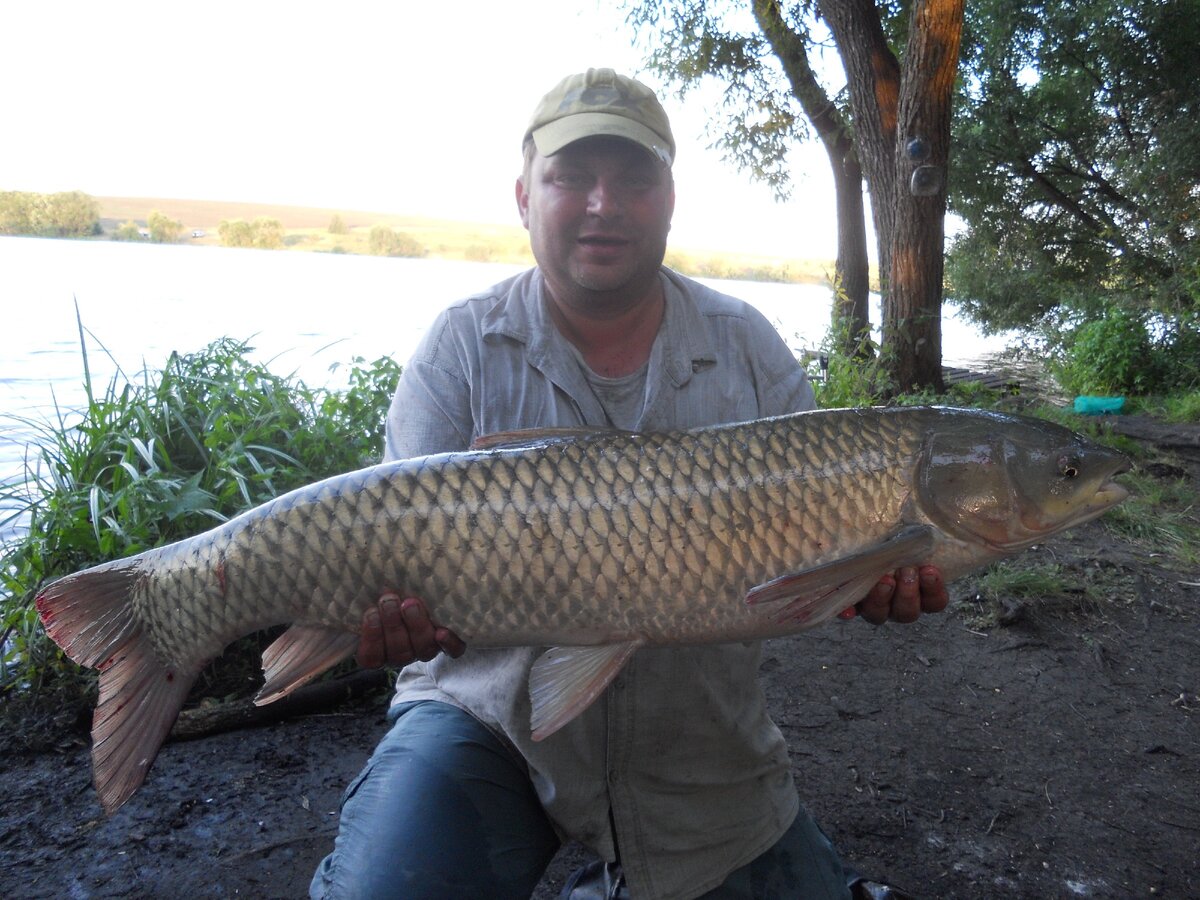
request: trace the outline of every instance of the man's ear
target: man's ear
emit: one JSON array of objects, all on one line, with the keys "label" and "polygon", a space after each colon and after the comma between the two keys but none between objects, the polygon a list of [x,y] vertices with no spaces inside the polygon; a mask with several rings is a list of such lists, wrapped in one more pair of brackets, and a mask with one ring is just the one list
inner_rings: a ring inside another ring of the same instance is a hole
[{"label": "man's ear", "polygon": [[517,177],[515,184],[515,197],[523,226],[528,230],[529,226],[528,214],[529,202],[529,195],[522,177]]}]

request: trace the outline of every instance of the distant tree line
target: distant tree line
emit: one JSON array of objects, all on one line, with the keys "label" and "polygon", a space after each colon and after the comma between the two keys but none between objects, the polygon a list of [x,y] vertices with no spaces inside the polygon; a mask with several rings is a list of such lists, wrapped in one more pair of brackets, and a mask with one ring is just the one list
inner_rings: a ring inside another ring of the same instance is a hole
[{"label": "distant tree line", "polygon": [[150,214],[144,227],[133,221],[126,221],[113,232],[111,236],[113,240],[122,241],[147,241],[157,243],[175,243],[179,241],[183,226],[181,222],[170,218],[161,212],[154,210]]},{"label": "distant tree line", "polygon": [[426,256],[427,252],[423,245],[409,234],[398,232],[388,226],[376,225],[370,231],[368,242],[368,248],[371,255],[398,257],[420,258]]},{"label": "distant tree line", "polygon": [[222,220],[219,225],[218,232],[222,246],[229,247],[268,249],[281,249],[284,245],[285,230],[280,220],[267,217],[259,217],[250,222],[243,220]]},{"label": "distant tree line", "polygon": [[21,235],[51,237],[86,237],[101,234],[99,204],[93,197],[78,191],[44,194],[28,192],[7,191],[0,193],[0,235]]}]

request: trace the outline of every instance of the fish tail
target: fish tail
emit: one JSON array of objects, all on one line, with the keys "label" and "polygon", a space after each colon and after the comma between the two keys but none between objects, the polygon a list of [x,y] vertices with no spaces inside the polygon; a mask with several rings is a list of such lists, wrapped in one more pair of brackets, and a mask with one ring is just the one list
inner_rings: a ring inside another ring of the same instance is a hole
[{"label": "fish tail", "polygon": [[131,592],[142,571],[137,559],[101,565],[51,583],[36,598],[36,607],[48,634],[75,663],[99,669],[99,700],[93,716],[93,779],[102,807],[111,815],[142,784],[200,669],[184,672],[161,661],[135,614]]}]

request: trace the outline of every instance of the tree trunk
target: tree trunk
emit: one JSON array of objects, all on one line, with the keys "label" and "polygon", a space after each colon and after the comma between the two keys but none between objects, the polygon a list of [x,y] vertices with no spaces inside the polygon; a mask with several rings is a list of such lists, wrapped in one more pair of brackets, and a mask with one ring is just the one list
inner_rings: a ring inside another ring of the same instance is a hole
[{"label": "tree trunk", "polygon": [[872,199],[872,214],[875,227],[880,267],[880,285],[886,307],[891,266],[891,237],[894,231],[895,161],[896,122],[900,84],[900,65],[888,45],[877,10],[872,0],[818,0],[818,8],[833,34],[847,76],[858,156]]},{"label": "tree trunk", "polygon": [[944,261],[944,223],[946,208],[946,174],[949,157],[951,104],[963,24],[964,0],[921,0],[915,7],[905,55],[898,108],[895,195],[896,221],[892,241],[890,297],[884,316],[884,331],[895,354],[894,375],[902,390],[924,387],[944,390],[941,372],[941,313]]},{"label": "tree trunk", "polygon": [[832,30],[848,77],[857,144],[871,193],[879,249],[881,290],[883,294],[883,356],[896,389],[901,392],[926,387],[941,391],[941,313],[947,166],[949,155],[950,108],[963,22],[964,0],[916,0],[902,69],[888,46],[876,8],[870,0],[819,0],[820,11]]},{"label": "tree trunk", "polygon": [[866,359],[871,356],[869,308],[869,264],[867,252],[862,168],[852,147],[850,137],[843,132],[835,146],[825,144],[834,175],[838,228],[838,251],[835,269],[834,333],[839,342],[838,351],[852,358]]},{"label": "tree trunk", "polygon": [[833,332],[839,343],[837,351],[847,356],[869,357],[869,265],[866,245],[865,216],[862,195],[862,170],[855,155],[848,127],[812,71],[807,55],[807,41],[787,26],[779,0],[753,0],[753,10],[757,23],[783,68],[792,90],[817,133],[829,159],[835,186],[838,247],[835,269],[835,296],[832,315]]}]

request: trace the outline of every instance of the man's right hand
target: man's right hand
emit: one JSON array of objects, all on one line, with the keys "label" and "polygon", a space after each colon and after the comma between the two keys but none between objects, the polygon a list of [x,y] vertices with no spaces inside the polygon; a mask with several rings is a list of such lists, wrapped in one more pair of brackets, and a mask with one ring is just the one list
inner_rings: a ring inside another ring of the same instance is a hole
[{"label": "man's right hand", "polygon": [[387,665],[400,667],[417,660],[428,661],[443,651],[453,658],[461,656],[466,650],[466,644],[449,629],[434,625],[423,602],[416,598],[401,598],[392,592],[381,595],[378,604],[364,613],[356,660],[363,668],[376,668]]}]

